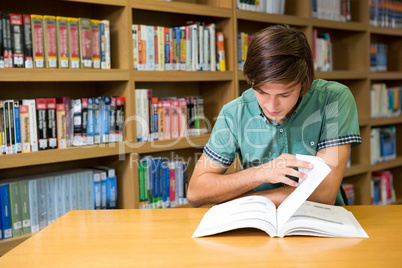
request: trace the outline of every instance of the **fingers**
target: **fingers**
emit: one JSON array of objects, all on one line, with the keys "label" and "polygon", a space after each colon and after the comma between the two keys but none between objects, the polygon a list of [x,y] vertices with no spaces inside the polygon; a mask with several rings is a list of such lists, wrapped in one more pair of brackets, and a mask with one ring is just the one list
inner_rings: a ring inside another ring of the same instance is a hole
[{"label": "fingers", "polygon": [[278,168],[290,167],[294,167],[311,169],[314,167],[312,163],[309,162],[296,159],[296,156],[294,155],[284,153],[276,159],[274,160],[277,162],[276,165]]}]

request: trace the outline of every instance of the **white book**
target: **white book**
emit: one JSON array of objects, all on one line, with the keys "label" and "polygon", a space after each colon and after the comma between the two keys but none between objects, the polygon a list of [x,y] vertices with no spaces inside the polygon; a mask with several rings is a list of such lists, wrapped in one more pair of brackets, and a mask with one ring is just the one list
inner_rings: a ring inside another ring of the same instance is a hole
[{"label": "white book", "polygon": [[85,209],[90,210],[91,210],[95,209],[94,202],[94,197],[93,178],[93,171],[91,170],[84,170],[83,172],[85,179],[84,177],[85,183]]},{"label": "white book", "polygon": [[262,196],[248,196],[217,205],[211,208],[205,215],[193,235],[193,237],[200,237],[210,235],[241,228],[256,228],[264,231],[272,237],[281,237],[293,235],[298,235],[332,237],[356,237],[367,238],[368,236],[351,212],[342,207],[328,205],[307,201],[306,200],[328,174],[331,170],[323,160],[316,156],[297,155],[297,158],[304,161],[308,161],[314,164],[314,169],[299,169],[308,175],[307,179],[303,181],[299,181],[299,185],[282,203],[277,209],[271,200]]},{"label": "white book", "polygon": [[216,71],[216,27],[214,23],[213,23],[206,25],[206,28],[209,32],[209,36],[210,36],[209,40],[210,42],[209,46],[210,52],[209,50],[210,56],[210,71]]},{"label": "white book", "polygon": [[42,178],[37,180],[38,199],[39,217],[39,229],[41,230],[46,227],[48,223],[47,218],[47,194],[46,179]]},{"label": "white book", "polygon": [[69,180],[69,187],[70,205],[70,210],[78,210],[78,206],[77,187],[77,175],[75,172],[71,172],[69,175],[68,182]]},{"label": "white book", "polygon": [[93,172],[93,180],[92,185],[93,183],[94,200],[93,201],[94,205],[94,209],[98,210],[101,209],[101,178],[101,174],[97,172]]},{"label": "white book", "polygon": [[146,70],[149,71],[154,71],[155,69],[155,51],[154,42],[155,37],[154,30],[154,26],[146,26]]},{"label": "white book", "polygon": [[40,230],[39,225],[39,212],[38,197],[37,180],[30,180],[28,181],[29,199],[31,228],[31,232],[34,233],[38,232]]},{"label": "white book", "polygon": [[63,193],[63,215],[69,211],[70,211],[70,199],[69,182],[69,176],[68,174],[64,174],[62,175]]},{"label": "white book", "polygon": [[57,174],[54,178],[55,198],[55,203],[56,219],[57,219],[64,215],[63,202],[63,180],[61,174]]},{"label": "white book", "polygon": [[77,190],[78,204],[78,208],[79,210],[83,210],[87,208],[86,207],[85,190],[86,178],[81,170],[80,172],[77,172]]},{"label": "white book", "polygon": [[133,24],[132,27],[132,32],[133,50],[133,62],[134,70],[139,70],[138,65],[138,26],[137,24]]},{"label": "white book", "polygon": [[56,191],[55,187],[54,178],[53,176],[49,177],[44,178],[46,182],[47,200],[47,225],[49,225],[55,221],[56,219]]}]

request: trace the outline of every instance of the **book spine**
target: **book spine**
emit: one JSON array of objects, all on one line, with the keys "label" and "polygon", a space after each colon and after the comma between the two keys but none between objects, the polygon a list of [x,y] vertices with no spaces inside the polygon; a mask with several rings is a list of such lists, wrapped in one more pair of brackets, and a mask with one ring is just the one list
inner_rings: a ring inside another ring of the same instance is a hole
[{"label": "book spine", "polygon": [[109,142],[117,142],[117,120],[117,110],[116,112],[117,106],[117,97],[111,97],[110,100],[110,127]]},{"label": "book spine", "polygon": [[97,69],[101,68],[101,45],[100,26],[100,21],[98,20],[91,20],[92,38],[92,68]]},{"label": "book spine", "polygon": [[[100,43],[100,68],[102,69],[106,69],[106,42],[105,44],[106,39],[105,32],[105,24],[101,21],[99,25]],[[134,46],[134,43],[133,44]]]},{"label": "book spine", "polygon": [[29,106],[27,105],[21,105],[19,106],[20,112],[20,123],[21,143],[21,151],[22,153],[26,153],[31,151],[30,133],[29,110]]},{"label": "book spine", "polygon": [[28,182],[29,181],[25,180],[18,183],[19,192],[21,207],[22,222],[23,234],[26,234],[31,233],[30,207],[29,198],[29,189]]},{"label": "book spine", "polygon": [[14,109],[13,107],[14,113],[14,135],[15,139],[16,151],[17,153],[21,153],[22,149],[21,144],[21,134],[20,115],[19,102],[18,100],[14,100],[14,105],[13,103]]},{"label": "book spine", "polygon": [[57,219],[61,217],[64,213],[63,212],[63,180],[61,174],[59,174],[54,177],[54,181],[55,205],[55,219]]},{"label": "book spine", "polygon": [[[3,35],[4,31],[3,18],[3,14],[4,13],[0,12],[0,69],[5,68],[4,63],[4,51],[5,53],[4,46],[4,40]],[[1,238],[1,229],[0,231],[0,240]]]},{"label": "book spine", "polygon": [[63,149],[67,148],[67,138],[66,121],[66,117],[65,104],[63,103],[57,103],[56,106],[56,115],[57,121],[56,119],[57,125],[57,141],[58,147],[59,149]]},{"label": "book spine", "polygon": [[100,21],[101,25],[104,25],[104,32],[105,56],[105,68],[101,68],[104,69],[111,69],[111,56],[110,37],[110,24],[109,20],[102,20]]},{"label": "book spine", "polygon": [[23,19],[22,15],[18,14],[10,14],[11,35],[12,47],[12,56],[13,68],[24,68],[24,52],[23,31]]},{"label": "book spine", "polygon": [[56,99],[54,98],[48,98],[46,99],[47,119],[47,126],[48,148],[53,149],[57,148],[57,133],[56,112]]},{"label": "book spine", "polygon": [[80,68],[80,53],[79,32],[79,22],[77,18],[70,18],[72,17],[68,18],[68,39],[69,67],[74,69],[76,68]]},{"label": "book spine", "polygon": [[178,205],[176,198],[176,182],[175,171],[176,167],[174,162],[169,162],[169,193],[170,203],[171,207]]},{"label": "book spine", "polygon": [[68,38],[68,19],[67,17],[63,17],[57,16],[56,19],[57,46],[58,64],[59,68],[69,68],[69,54],[68,47],[69,49]]},{"label": "book spine", "polygon": [[94,103],[93,107],[94,113],[94,118],[93,122],[94,126],[94,144],[100,144],[101,139],[100,132],[100,123],[101,125],[100,118],[100,99],[101,98],[97,97],[95,98],[94,99]]},{"label": "book spine", "polygon": [[116,114],[116,118],[117,130],[116,129],[117,136],[117,140],[115,140],[119,142],[123,141],[124,119],[124,111],[125,97],[123,96],[119,96],[117,99],[117,104],[116,109],[117,109]]},{"label": "book spine", "polygon": [[45,15],[43,18],[44,39],[45,63],[45,67],[48,68],[57,68],[58,66],[57,62],[57,58],[56,25],[56,18],[55,16],[51,16]]},{"label": "book spine", "polygon": [[161,140],[164,138],[163,133],[163,103],[162,101],[158,101],[157,104],[157,109],[158,127],[158,139]]},{"label": "book spine", "polygon": [[39,212],[38,195],[37,180],[30,180],[28,181],[29,201],[29,208],[30,216],[31,232],[34,233],[38,232],[40,230],[39,223]]},{"label": "book spine", "polygon": [[44,68],[44,55],[43,34],[43,16],[39,15],[31,15],[31,23],[32,37],[33,53],[33,57],[34,67],[37,68]]},{"label": "book spine", "polygon": [[4,68],[11,68],[13,67],[12,56],[12,43],[10,18],[10,14],[3,14],[2,18],[3,30],[3,40],[4,48],[3,52],[4,62]]},{"label": "book spine", "polygon": [[132,26],[132,30],[133,48],[133,64],[134,70],[139,70],[138,63],[139,65],[139,60],[138,55],[139,57],[138,50],[138,41],[139,37],[138,34],[138,26],[137,24],[133,24]]},{"label": "book spine", "polygon": [[106,209],[107,207],[107,190],[106,186],[107,180],[107,176],[105,171],[100,171],[101,187],[101,209]]},{"label": "book spine", "polygon": [[86,145],[88,144],[87,140],[87,136],[88,114],[88,99],[86,98],[82,98],[81,101],[81,133],[82,145]]},{"label": "book spine", "polygon": [[155,69],[155,51],[154,32],[154,26],[146,26],[146,70],[149,71],[154,71]]},{"label": "book spine", "polygon": [[7,100],[9,101],[5,101],[6,120],[7,134],[7,142],[8,154],[12,154],[17,153],[16,143],[15,128],[14,114],[14,110],[13,105],[14,107],[14,102],[11,100]]},{"label": "book spine", "polygon": [[63,215],[69,211],[70,211],[70,198],[69,181],[69,176],[68,174],[64,174],[62,175],[63,193]]},{"label": "book spine", "polygon": [[79,146],[83,145],[82,132],[82,112],[81,99],[74,99],[76,100],[72,100],[72,108],[74,112],[73,127],[73,138],[72,145],[75,146]]},{"label": "book spine", "polygon": [[87,111],[88,109],[87,116],[87,144],[89,145],[93,145],[94,143],[94,102],[94,98],[90,97],[92,98],[88,98],[88,106]]},{"label": "book spine", "polygon": [[29,110],[29,131],[30,135],[31,151],[33,152],[38,151],[38,145],[37,120],[36,116],[37,114],[36,107],[36,103],[35,99],[31,99],[27,100],[23,100],[22,103],[23,105],[27,105]]},{"label": "book spine", "polygon": [[78,193],[77,184],[77,174],[75,173],[70,173],[69,176],[68,180],[69,182],[69,187],[70,205],[70,210],[77,210],[78,208],[78,200],[77,191]]},{"label": "book spine", "polygon": [[92,36],[91,22],[90,19],[86,18],[79,18],[79,32],[80,52],[81,68],[92,68]]},{"label": "book spine", "polygon": [[45,179],[46,195],[45,200],[46,198],[46,205],[47,211],[46,209],[47,217],[47,225],[49,225],[55,221],[56,219],[56,201],[55,188],[54,177],[46,177]]},{"label": "book spine", "polygon": [[12,229],[11,214],[10,203],[9,188],[9,184],[2,184],[4,185],[0,185],[0,207],[2,227],[0,231],[2,232],[2,238],[4,239],[9,238],[13,236]]},{"label": "book spine", "polygon": [[216,36],[217,44],[217,52],[218,58],[217,62],[219,62],[219,71],[226,71],[225,51],[224,48],[224,36],[222,32],[217,32]]},{"label": "book spine", "polygon": [[165,100],[167,101],[162,101],[163,109],[163,139],[171,139],[171,101]]},{"label": "book spine", "polygon": [[109,96],[104,96],[106,97],[102,97],[101,103],[102,101],[101,108],[101,127],[100,131],[101,137],[101,143],[108,143],[109,141],[110,127],[110,106],[111,100]]},{"label": "book spine", "polygon": [[93,199],[95,210],[100,210],[101,208],[101,183],[100,174],[95,172],[93,174],[93,183],[94,201]]},{"label": "book spine", "polygon": [[162,165],[162,208],[166,208],[170,207],[169,188],[170,190],[170,181],[169,177],[170,173],[169,167],[167,162],[163,162]]},{"label": "book spine", "polygon": [[24,14],[23,17],[23,25],[24,55],[24,62],[25,68],[33,68],[33,59],[32,40],[31,19],[31,15]]},{"label": "book spine", "polygon": [[20,195],[19,191],[18,182],[14,182],[9,184],[10,206],[11,215],[12,229],[13,237],[19,236],[23,234],[22,223],[21,206]]}]

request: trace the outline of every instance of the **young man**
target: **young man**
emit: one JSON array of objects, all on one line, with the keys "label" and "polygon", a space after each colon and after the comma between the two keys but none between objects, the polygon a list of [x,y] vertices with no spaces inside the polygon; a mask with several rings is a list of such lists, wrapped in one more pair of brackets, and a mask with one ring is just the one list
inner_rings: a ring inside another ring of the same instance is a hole
[{"label": "young man", "polygon": [[[319,79],[314,80],[314,70],[312,53],[305,36],[302,32],[287,26],[272,26],[257,33],[250,43],[243,71],[245,77],[252,88],[247,90],[238,98],[223,107],[213,129],[211,136],[195,168],[188,187],[187,198],[192,206],[221,203],[244,195],[263,195],[269,198],[278,206],[294,190],[299,178],[305,178],[305,174],[296,168],[314,168],[307,162],[297,160],[295,154],[318,155],[331,167],[331,172],[308,199],[320,203],[343,205],[343,201],[339,191],[345,168],[350,155],[351,146],[361,143],[355,99],[349,89],[344,85]],[[245,169],[231,174],[224,174],[237,156]]]}]

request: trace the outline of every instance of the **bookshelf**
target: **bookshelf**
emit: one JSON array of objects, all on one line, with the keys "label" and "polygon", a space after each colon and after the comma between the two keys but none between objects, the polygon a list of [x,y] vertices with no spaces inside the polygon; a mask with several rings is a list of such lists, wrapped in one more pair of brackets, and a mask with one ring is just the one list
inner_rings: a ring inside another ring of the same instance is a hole
[{"label": "bookshelf", "polygon": [[[392,169],[398,200],[402,200],[402,140],[398,137],[402,131],[402,118],[370,119],[370,84],[379,81],[401,86],[402,82],[401,30],[389,29],[370,26],[368,0],[351,0],[352,22],[341,22],[312,18],[311,11],[311,0],[286,0],[285,15],[266,14],[236,9],[236,0],[180,0],[171,2],[152,0],[63,0],[54,1],[38,0],[32,1],[24,0],[18,6],[11,1],[0,1],[0,11],[7,13],[46,14],[76,17],[85,17],[110,20],[111,30],[112,70],[10,69],[0,69],[0,99],[9,99],[68,96],[75,98],[96,95],[124,95],[126,100],[125,107],[126,118],[135,114],[135,89],[144,88],[152,89],[155,97],[184,96],[203,96],[205,113],[212,126],[222,106],[235,98],[249,87],[237,65],[237,32],[255,32],[272,24],[288,24],[298,28],[305,33],[312,45],[313,30],[330,33],[334,48],[334,72],[316,72],[317,78],[339,81],[349,86],[357,101],[361,134],[363,144],[352,149],[352,167],[346,170],[344,182],[354,183],[356,204],[371,204],[370,188],[371,172],[386,169]],[[169,158],[178,157],[189,159],[189,178],[196,160],[209,138],[208,134],[202,136],[172,140],[140,143],[136,143],[136,125],[128,122],[125,129],[125,142],[118,144],[107,144],[95,147],[58,149],[25,154],[9,155],[0,155],[0,182],[6,178],[94,165],[106,165],[116,168],[118,181],[118,208],[139,208],[137,159],[145,155],[160,156]],[[131,24],[141,24],[172,27],[185,24],[189,20],[215,23],[218,30],[223,31],[225,38],[226,72],[198,71],[194,72],[172,71],[168,72],[150,71],[133,71]],[[370,165],[370,131],[372,127],[391,124],[397,127],[397,160],[374,165]],[[389,72],[374,73],[369,71],[369,45],[371,41],[381,41],[388,44],[391,52],[388,56]],[[0,240],[0,256],[6,252],[30,236]]]}]

